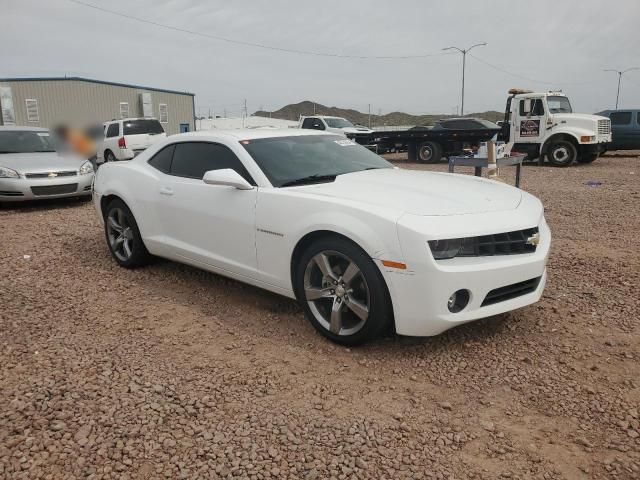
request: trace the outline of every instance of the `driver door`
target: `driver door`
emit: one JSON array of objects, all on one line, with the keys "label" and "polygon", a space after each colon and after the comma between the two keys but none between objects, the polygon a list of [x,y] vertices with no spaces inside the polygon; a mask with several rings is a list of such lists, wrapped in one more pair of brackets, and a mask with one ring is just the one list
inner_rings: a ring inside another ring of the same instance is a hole
[{"label": "driver door", "polygon": [[205,184],[202,180],[204,173],[211,170],[232,168],[253,185],[255,183],[241,162],[229,148],[221,144],[206,142],[176,142],[170,169],[167,175],[163,175],[158,185],[158,217],[164,231],[167,248],[179,257],[217,268],[241,276],[257,278],[257,265],[255,243],[255,215],[257,188],[250,190],[241,190],[227,186]]},{"label": "driver door", "polygon": [[515,126],[515,143],[539,143],[544,135],[544,129],[546,128],[545,119],[545,110],[542,98],[532,98],[528,99],[520,99],[518,106],[518,114]]}]

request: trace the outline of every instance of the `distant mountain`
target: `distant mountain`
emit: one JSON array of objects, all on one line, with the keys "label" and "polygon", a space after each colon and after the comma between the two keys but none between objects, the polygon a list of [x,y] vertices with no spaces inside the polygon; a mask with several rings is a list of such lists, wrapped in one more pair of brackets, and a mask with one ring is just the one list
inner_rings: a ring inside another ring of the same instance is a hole
[{"label": "distant mountain", "polygon": [[[432,125],[439,119],[455,117],[455,115],[413,115],[401,112],[393,112],[380,116],[371,114],[371,126],[418,125]],[[274,112],[258,111],[253,114],[257,116],[270,117],[288,120],[298,120],[301,115],[314,115],[314,102],[308,101],[304,101],[296,104],[289,104]],[[326,115],[342,117],[347,119],[355,124],[368,125],[368,114],[351,109],[344,109],[336,107],[329,107],[316,103],[315,106],[315,113],[318,115]],[[494,122],[503,119],[504,114],[497,111],[486,111],[488,112],[474,113],[465,116],[485,119]]]}]

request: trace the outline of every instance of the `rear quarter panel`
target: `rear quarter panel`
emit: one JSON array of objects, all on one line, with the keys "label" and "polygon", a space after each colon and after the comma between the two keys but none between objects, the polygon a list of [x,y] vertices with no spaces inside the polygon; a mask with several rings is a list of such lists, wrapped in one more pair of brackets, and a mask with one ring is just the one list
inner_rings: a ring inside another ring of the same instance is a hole
[{"label": "rear quarter panel", "polygon": [[117,163],[107,163],[99,168],[95,178],[94,189],[95,195],[101,199],[107,196],[116,196],[123,200],[132,212],[135,218],[142,236],[148,248],[152,247],[149,243],[154,241],[161,235],[160,224],[157,217],[157,196],[159,196],[157,185],[157,176],[152,169],[142,165],[138,162],[119,162]]}]

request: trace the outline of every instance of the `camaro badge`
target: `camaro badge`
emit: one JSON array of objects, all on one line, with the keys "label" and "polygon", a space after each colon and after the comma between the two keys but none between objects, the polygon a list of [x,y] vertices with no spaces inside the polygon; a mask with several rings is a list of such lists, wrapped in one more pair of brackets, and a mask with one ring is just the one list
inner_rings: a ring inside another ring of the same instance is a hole
[{"label": "camaro badge", "polygon": [[526,243],[528,245],[537,246],[540,242],[540,238],[539,233],[536,233],[531,236],[527,238]]},{"label": "camaro badge", "polygon": [[49,178],[53,178],[57,177],[58,174],[55,172],[49,172],[48,176]]}]

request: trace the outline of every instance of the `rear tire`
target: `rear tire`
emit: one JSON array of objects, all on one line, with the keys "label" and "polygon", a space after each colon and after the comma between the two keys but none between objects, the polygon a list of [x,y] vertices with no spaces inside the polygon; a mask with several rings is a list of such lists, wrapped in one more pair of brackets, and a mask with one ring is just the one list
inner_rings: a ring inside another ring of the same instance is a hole
[{"label": "rear tire", "polygon": [[568,167],[577,159],[577,149],[572,142],[565,140],[558,140],[549,146],[546,155],[551,165],[558,167]]},{"label": "rear tire", "polygon": [[112,162],[117,161],[117,159],[111,150],[107,150],[104,156],[105,162]]},{"label": "rear tire", "polygon": [[115,199],[108,204],[104,213],[104,224],[106,241],[112,256],[121,267],[128,268],[134,268],[146,265],[150,262],[151,256],[145,246],[141,237],[137,223],[132,213],[125,203],[119,199]]},{"label": "rear tire", "polygon": [[305,250],[294,269],[294,284],[296,295],[302,306],[306,316],[316,330],[331,341],[343,345],[352,346],[364,343],[380,335],[391,322],[393,317],[391,302],[382,274],[371,258],[359,246],[344,238],[336,236],[319,238]]},{"label": "rear tire", "polygon": [[434,164],[440,162],[442,155],[442,147],[438,143],[427,141],[420,144],[417,151],[417,161],[420,163],[425,163]]}]

